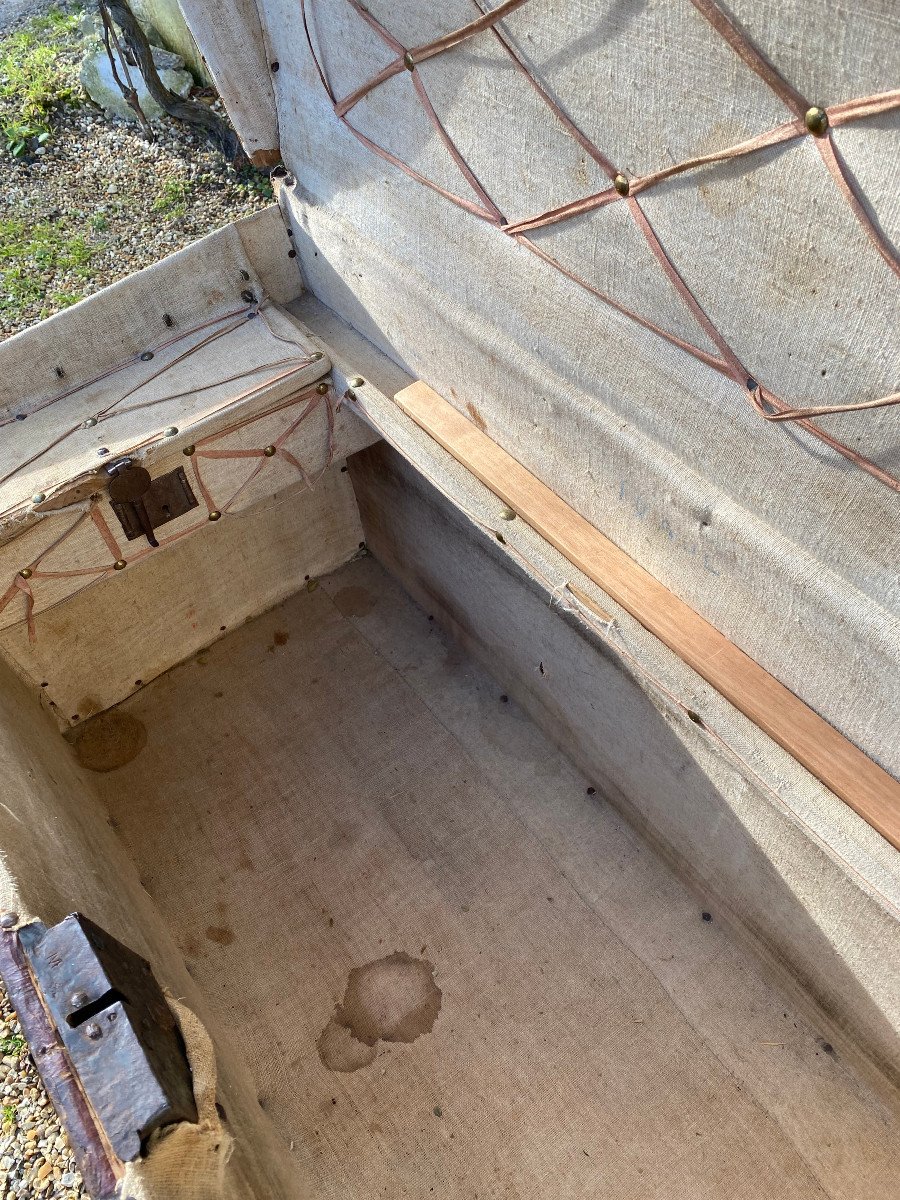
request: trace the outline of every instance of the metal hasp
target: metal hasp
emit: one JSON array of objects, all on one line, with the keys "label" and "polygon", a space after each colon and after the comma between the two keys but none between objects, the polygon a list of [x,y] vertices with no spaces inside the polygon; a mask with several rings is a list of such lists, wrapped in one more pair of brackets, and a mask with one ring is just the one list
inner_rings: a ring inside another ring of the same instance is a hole
[{"label": "metal hasp", "polygon": [[146,469],[126,459],[109,466],[111,477],[108,490],[111,506],[121,524],[127,540],[131,541],[145,535],[152,546],[158,546],[153,530],[199,506],[198,502],[189,484],[183,466],[153,480]]},{"label": "metal hasp", "polygon": [[159,1127],[179,1121],[198,1121],[190,1069],[175,1019],[146,961],[79,913],[48,929],[38,922],[17,931],[32,974],[89,1105],[96,1115],[112,1151],[123,1163],[138,1158],[147,1137]]}]

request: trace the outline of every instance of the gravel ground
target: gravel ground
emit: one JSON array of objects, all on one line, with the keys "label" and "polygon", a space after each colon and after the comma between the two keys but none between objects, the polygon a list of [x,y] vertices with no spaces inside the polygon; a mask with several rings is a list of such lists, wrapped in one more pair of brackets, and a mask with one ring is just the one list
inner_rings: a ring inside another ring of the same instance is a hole
[{"label": "gravel ground", "polygon": [[[57,110],[50,120],[51,135],[45,146],[17,160],[0,149],[0,338],[9,336],[108,284],[151,263],[228,222],[266,205],[272,196],[267,179],[254,172],[242,178],[188,128],[166,118],[155,127],[156,140],[150,144],[137,126],[111,121],[90,104],[82,103]],[[0,1199],[81,1200],[86,1195],[66,1138],[43,1089],[6,996],[0,986]],[[0,0],[0,38],[50,7],[45,0]],[[82,53],[76,37],[64,52],[63,68],[72,72]],[[196,97],[219,106],[209,91]]]},{"label": "gravel ground", "polygon": [[[166,118],[154,127],[156,142],[148,142],[138,126],[110,119],[87,102],[56,111],[50,120],[51,135],[46,145],[17,160],[0,150],[0,195],[4,196],[0,222],[0,337],[9,336],[112,282],[146,266],[211,231],[270,202],[272,193],[267,177],[254,171],[241,176],[187,126]],[[68,53],[69,67],[80,59],[81,47],[75,39]],[[221,111],[220,104],[206,89],[195,94]],[[0,0],[0,25],[4,19],[7,0]]]},{"label": "gravel ground", "polygon": [[4,993],[0,990],[0,1072],[2,1100],[2,1127],[0,1131],[0,1194],[4,1199],[38,1197],[56,1200],[77,1200],[86,1195],[72,1154],[25,1046],[18,1023]]}]

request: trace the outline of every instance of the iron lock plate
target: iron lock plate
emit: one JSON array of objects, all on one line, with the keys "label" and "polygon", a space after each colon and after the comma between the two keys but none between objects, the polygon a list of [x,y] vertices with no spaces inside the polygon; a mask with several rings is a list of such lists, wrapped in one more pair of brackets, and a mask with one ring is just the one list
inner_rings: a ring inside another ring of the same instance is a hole
[{"label": "iron lock plate", "polygon": [[179,1121],[198,1121],[191,1074],[180,1032],[162,991],[146,961],[82,915],[73,914],[51,928],[36,922],[17,931],[33,976],[84,1093],[115,1155],[125,1163],[138,1157],[147,1138],[156,1128]]},{"label": "iron lock plate", "polygon": [[[185,514],[199,504],[190,486],[184,468],[180,466],[174,470],[152,480],[140,498],[146,513],[150,528],[155,529]],[[147,531],[141,521],[136,502],[128,500],[117,500],[110,497],[111,506],[121,524],[127,540],[132,541],[144,535]]]}]

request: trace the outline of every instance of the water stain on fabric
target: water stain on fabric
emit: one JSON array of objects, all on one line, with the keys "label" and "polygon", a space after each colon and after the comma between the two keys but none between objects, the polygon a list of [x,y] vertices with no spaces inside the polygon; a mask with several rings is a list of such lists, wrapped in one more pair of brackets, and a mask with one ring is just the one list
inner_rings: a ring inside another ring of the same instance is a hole
[{"label": "water stain on fabric", "polygon": [[232,944],[235,939],[235,933],[230,929],[223,926],[208,926],[205,931],[205,935],[207,939],[223,946]]},{"label": "water stain on fabric", "polygon": [[333,603],[340,613],[347,617],[362,617],[368,614],[375,606],[376,600],[373,594],[365,588],[358,586],[348,586],[338,590],[333,597]]},{"label": "water stain on fabric", "polygon": [[435,966],[423,959],[416,959],[400,950],[390,955],[350,971],[344,997],[318,1039],[317,1048],[322,1062],[328,1069],[341,1072],[355,1071],[374,1062],[379,1041],[407,1044],[432,1031],[441,1008],[442,994],[434,979]]},{"label": "water stain on fabric", "polygon": [[289,639],[290,635],[288,631],[280,630],[276,630],[273,635],[273,639],[274,645],[280,647],[286,645]]},{"label": "water stain on fabric", "polygon": [[76,756],[80,764],[90,770],[98,772],[109,772],[117,769],[132,761],[147,744],[147,730],[138,718],[126,713],[113,711],[102,714],[80,728],[73,741]]}]

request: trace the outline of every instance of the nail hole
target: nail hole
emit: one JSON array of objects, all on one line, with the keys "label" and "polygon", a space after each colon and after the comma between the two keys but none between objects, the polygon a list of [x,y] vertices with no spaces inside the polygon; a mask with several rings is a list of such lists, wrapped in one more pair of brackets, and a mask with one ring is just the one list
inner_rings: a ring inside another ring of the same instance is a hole
[{"label": "nail hole", "polygon": [[703,921],[708,923],[712,921],[712,917],[711,913],[705,911],[701,914]]},{"label": "nail hole", "polygon": [[270,68],[273,73],[277,73],[280,68],[280,64],[278,61],[274,61],[270,64]]},{"label": "nail hole", "polygon": [[65,373],[62,367],[58,366],[55,369],[55,373],[58,378],[63,378]]},{"label": "nail hole", "polygon": [[170,328],[174,326],[174,321],[170,314],[166,313],[163,318],[165,325]]}]

